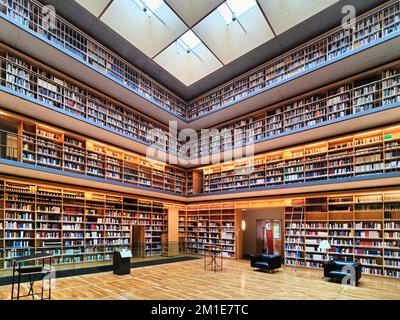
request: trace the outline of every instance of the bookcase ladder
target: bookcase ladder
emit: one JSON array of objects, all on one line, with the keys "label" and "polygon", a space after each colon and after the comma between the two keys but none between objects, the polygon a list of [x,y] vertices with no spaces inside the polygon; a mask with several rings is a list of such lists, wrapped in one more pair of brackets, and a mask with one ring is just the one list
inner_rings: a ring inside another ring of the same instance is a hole
[{"label": "bookcase ladder", "polygon": [[[298,257],[300,250],[299,251],[300,243],[300,242],[304,228],[303,222],[304,216],[304,206],[301,206],[300,217],[300,228],[297,239],[297,248],[295,258],[295,263],[294,268],[295,266],[295,273],[297,270],[298,261]],[[293,206],[292,208],[290,220],[290,225],[289,232],[290,236],[292,236],[293,224],[293,218],[295,214],[295,209],[300,207]],[[287,266],[286,262],[285,265],[285,271],[287,267]]]}]

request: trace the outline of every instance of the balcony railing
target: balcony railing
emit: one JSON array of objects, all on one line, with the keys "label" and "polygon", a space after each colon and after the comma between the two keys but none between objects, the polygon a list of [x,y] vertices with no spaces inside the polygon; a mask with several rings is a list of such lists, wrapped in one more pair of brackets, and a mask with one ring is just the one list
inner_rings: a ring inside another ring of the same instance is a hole
[{"label": "balcony railing", "polygon": [[351,81],[344,80],[342,85],[328,89],[321,89],[316,93],[288,103],[281,103],[277,106],[268,107],[265,111],[259,112],[243,119],[216,127],[219,132],[224,133],[219,140],[208,139],[199,143],[200,155],[212,154],[273,138],[285,134],[289,134],[320,125],[327,124],[336,120],[345,119],[384,108],[400,106],[400,65],[393,64],[382,71],[377,71]]},{"label": "balcony railing", "polygon": [[345,181],[350,178],[359,177],[367,177],[373,175],[382,175],[400,171],[400,127],[394,127],[386,129],[363,133],[353,137],[339,138],[326,142],[316,142],[312,145],[300,146],[293,149],[275,151],[267,154],[254,156],[244,160],[238,160],[231,164],[224,164],[216,166],[211,166],[201,170],[201,194],[218,193],[230,191],[250,191],[256,188],[281,187],[314,182],[327,182],[338,179]]},{"label": "balcony railing", "polygon": [[[118,104],[94,91],[72,81],[67,80],[48,69],[42,68],[33,63],[10,52],[5,47],[4,52],[0,46],[0,85],[5,87],[36,101],[50,106],[55,109],[60,109],[79,118],[112,130],[147,145],[151,145],[161,150],[175,154],[177,150],[174,144],[169,144],[169,132],[167,127],[161,125],[126,106]],[[162,132],[167,139],[159,139],[158,132]],[[158,144],[157,141],[163,141]]]},{"label": "balcony railing", "polygon": [[0,136],[4,142],[0,144],[0,158],[42,167],[103,179],[110,181],[115,181],[150,189],[156,192],[161,191],[182,195],[186,194],[186,175],[185,171],[166,166],[159,165],[130,153],[116,153],[110,150],[85,147],[79,145],[75,142],[59,141],[49,137],[25,131],[23,135],[19,135],[15,133],[0,129]]},{"label": "balcony railing", "polygon": [[328,62],[333,61],[362,48],[371,45],[384,38],[400,31],[400,2],[396,1],[380,9],[375,10],[356,20],[353,30],[339,28],[305,45],[300,46],[289,53],[281,56],[209,92],[204,95],[193,100],[188,106],[188,120],[192,120],[216,110],[223,108],[238,102],[248,97],[269,89],[279,84],[303,73],[308,72]]},{"label": "balcony railing", "polygon": [[[220,137],[216,141],[214,136],[196,141],[191,151],[191,158],[195,159],[199,156],[204,156],[235,148],[239,148],[268,139],[330,123],[341,119],[345,120],[366,113],[379,111],[388,107],[392,108],[399,107],[400,101],[400,65],[393,63],[367,72],[367,76],[363,75],[357,76],[348,81],[344,80],[340,86],[323,88],[313,94],[288,103],[284,102],[267,108],[246,118],[217,127]],[[29,62],[5,48],[0,54],[0,85],[55,109],[60,109],[72,115],[110,130],[172,154],[180,154],[181,148],[184,142],[177,140],[176,147],[171,139],[168,128],[163,127],[125,106],[118,104],[94,91],[72,81],[63,78],[50,70],[39,67],[33,62]],[[164,133],[166,140],[155,141],[159,138],[156,134],[149,135],[154,130]]]},{"label": "balcony railing", "polygon": [[[400,30],[400,1],[392,1],[387,5],[374,10],[356,19],[354,29],[348,29],[338,28],[269,62],[187,103],[160,85],[155,81],[75,27],[62,18],[43,9],[43,5],[34,0],[0,0],[0,12],[16,23],[44,37],[52,43],[63,48],[92,67],[102,72],[153,103],[188,121],[194,120],[209,113],[233,104],[253,95],[269,89],[303,73],[308,72],[329,62],[371,45],[386,37],[396,35]],[[50,17],[44,16],[44,12],[51,15],[54,19],[54,26],[49,27],[48,22]]]},{"label": "balcony railing", "polygon": [[[57,46],[62,48],[72,54],[76,58],[82,61],[116,81],[141,96],[158,106],[181,118],[186,118],[186,102],[175,95],[152,79],[75,27],[59,16],[48,10],[43,9],[44,6],[35,0],[0,0],[0,12],[16,23],[38,34]],[[50,26],[50,21],[54,24]]]}]

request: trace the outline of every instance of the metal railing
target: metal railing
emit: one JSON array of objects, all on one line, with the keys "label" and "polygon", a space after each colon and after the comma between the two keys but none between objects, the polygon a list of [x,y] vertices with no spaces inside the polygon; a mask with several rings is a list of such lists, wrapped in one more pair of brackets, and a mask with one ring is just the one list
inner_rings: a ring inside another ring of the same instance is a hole
[{"label": "metal railing", "polygon": [[[208,140],[199,139],[189,158],[194,159],[198,157],[240,147],[282,134],[324,123],[336,119],[344,118],[377,108],[400,103],[400,77],[399,66],[391,67],[379,74],[383,78],[352,88],[352,81],[338,88],[329,90],[323,89],[318,93],[287,104],[280,104],[260,113],[237,122],[233,122],[215,128],[222,132],[220,139],[215,142],[215,137],[211,136]],[[132,112],[75,85],[59,78],[17,57],[7,53],[7,57],[0,57],[0,84],[19,93],[70,113],[136,139],[157,149],[178,155],[184,142],[171,143],[170,135],[167,130],[149,121],[137,113]],[[152,129],[159,130],[165,134],[166,139],[155,140],[159,137],[150,135]],[[228,140],[224,138],[229,131]],[[243,120],[246,124],[240,125]]]},{"label": "metal railing", "polygon": [[[396,1],[382,8],[374,10],[366,15],[357,18],[354,26],[354,30],[345,30],[340,27],[332,31],[273,60],[239,77],[212,90],[190,102],[188,106],[188,120],[193,120],[210,112],[230,105],[258,92],[265,90],[281,82],[333,60],[357,50],[385,37],[400,31],[400,2]],[[377,30],[371,27],[369,20],[372,20]],[[378,18],[380,15],[384,15],[383,19]],[[371,33],[369,28],[373,29]]]},{"label": "metal railing", "polygon": [[[384,71],[382,79],[373,81],[353,88],[351,81],[335,89],[325,90],[310,96],[271,108],[267,110],[236,122],[231,122],[215,128],[220,132],[229,133],[226,140],[222,134],[216,145],[212,137],[207,141],[209,149],[200,142],[199,146],[200,154],[211,154],[243,146],[282,134],[286,134],[316,125],[320,125],[331,121],[355,115],[371,110],[391,105],[400,107],[400,66],[388,68],[387,72],[393,73],[386,77]],[[241,138],[234,139],[235,134]]]},{"label": "metal railing", "polygon": [[[80,59],[126,86],[136,93],[147,98],[152,102],[186,120],[193,120],[210,112],[237,102],[246,97],[266,89],[290,78],[366,46],[380,39],[400,31],[400,1],[395,1],[357,18],[353,30],[345,30],[340,27],[269,62],[187,103],[127,62],[51,11],[45,10],[43,5],[34,0],[0,0],[0,11],[18,24],[46,38],[51,42],[67,50]],[[49,26],[49,15],[54,19],[53,26]],[[378,19],[382,14],[384,19]]]},{"label": "metal railing", "polygon": [[186,103],[181,99],[135,67],[124,60],[56,14],[35,0],[0,0],[0,12],[7,16],[18,24],[36,33],[45,38],[54,44],[65,49],[79,59],[84,61],[89,65],[107,75],[117,82],[121,83],[132,91],[149,100],[156,105],[182,118],[186,118]]},{"label": "metal railing", "polygon": [[[93,91],[87,90],[54,74],[5,51],[8,57],[0,57],[0,84],[7,88],[17,92],[30,98],[64,111],[138,140],[145,144],[150,145],[160,150],[170,152],[175,154],[177,151],[173,144],[167,143],[170,141],[168,128],[163,127],[142,116],[138,113],[130,111],[128,107],[117,105],[110,100],[102,98]],[[156,144],[157,135],[152,133],[153,129],[155,133],[162,132],[165,136],[167,141],[159,140],[163,143]]]}]

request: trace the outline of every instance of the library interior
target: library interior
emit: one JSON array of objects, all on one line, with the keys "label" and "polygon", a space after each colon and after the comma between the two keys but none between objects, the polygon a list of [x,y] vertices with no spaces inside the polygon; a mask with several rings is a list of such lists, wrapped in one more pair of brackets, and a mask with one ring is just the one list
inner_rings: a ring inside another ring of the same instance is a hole
[{"label": "library interior", "polygon": [[400,300],[400,0],[203,0],[0,0],[0,300],[244,300],[275,299],[350,300],[357,299]]}]

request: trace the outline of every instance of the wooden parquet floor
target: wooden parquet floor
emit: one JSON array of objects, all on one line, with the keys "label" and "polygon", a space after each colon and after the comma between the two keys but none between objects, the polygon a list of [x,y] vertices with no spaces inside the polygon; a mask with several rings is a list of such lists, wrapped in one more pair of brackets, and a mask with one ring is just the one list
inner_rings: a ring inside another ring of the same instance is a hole
[{"label": "wooden parquet floor", "polygon": [[[271,274],[259,271],[254,271],[246,260],[224,260],[224,270],[216,272],[203,270],[203,261],[201,259],[132,269],[130,275],[116,276],[110,272],[56,279],[52,295],[52,300],[73,300],[116,299],[120,300],[135,299],[198,299],[202,300],[213,299],[221,300],[226,299],[242,300],[247,299],[333,299],[383,299],[400,300],[400,280],[363,276],[358,287],[347,286],[322,280],[322,270],[317,270],[298,268],[296,273],[293,268],[281,269],[278,273]],[[0,299],[10,299],[11,286],[1,286],[0,291]],[[27,284],[23,284],[23,292],[27,293]],[[35,285],[35,290],[40,290],[40,282]]]}]

